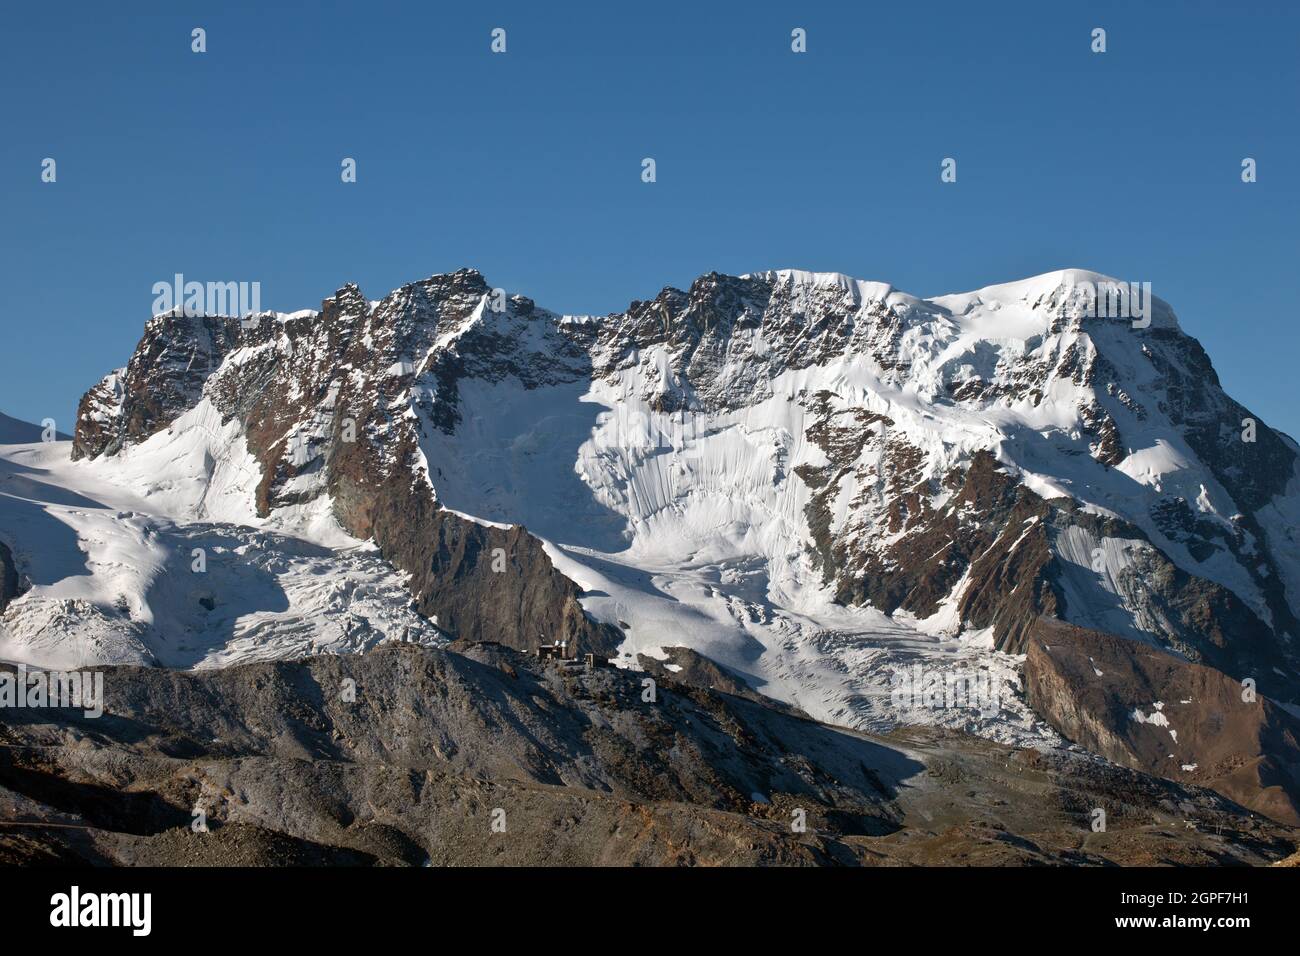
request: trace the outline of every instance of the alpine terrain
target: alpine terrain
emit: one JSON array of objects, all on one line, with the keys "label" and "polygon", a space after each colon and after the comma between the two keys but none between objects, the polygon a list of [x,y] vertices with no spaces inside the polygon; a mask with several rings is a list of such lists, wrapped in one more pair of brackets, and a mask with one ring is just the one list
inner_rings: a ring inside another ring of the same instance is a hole
[{"label": "alpine terrain", "polygon": [[[506,862],[1204,862],[1264,862],[1294,852],[1300,805],[1300,447],[1224,393],[1208,357],[1165,303],[1098,274],[1073,269],[929,300],[838,274],[784,270],[736,277],[711,273],[607,317],[557,315],[467,269],[409,284],[376,301],[347,284],[315,310],[227,317],[173,311],[150,319],[131,359],[84,393],[70,442],[6,420],[0,467],[0,660],[32,668],[106,668],[108,707],[101,721],[53,711],[0,721],[9,741],[0,787],[29,812],[70,813],[78,787],[148,791],[152,805],[100,803],[88,842],[9,844],[10,854],[119,862],[184,859],[167,841],[200,791],[225,805],[229,844],[208,844],[203,861],[482,862],[491,852],[447,835],[421,843],[431,813],[478,806],[474,778],[517,792],[537,816],[574,821],[552,854]],[[1090,809],[1124,801],[1126,836],[1088,843]],[[815,836],[798,841],[772,823],[800,799],[817,804]],[[347,673],[391,703],[356,713],[331,701]],[[284,809],[295,760],[306,760],[312,813]],[[1198,815],[1235,835],[1207,841],[1188,823]]]}]

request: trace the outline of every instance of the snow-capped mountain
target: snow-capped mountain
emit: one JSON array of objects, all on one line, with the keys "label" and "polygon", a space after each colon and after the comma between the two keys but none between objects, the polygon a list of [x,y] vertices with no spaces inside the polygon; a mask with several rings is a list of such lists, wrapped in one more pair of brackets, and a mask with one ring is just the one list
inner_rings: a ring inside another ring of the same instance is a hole
[{"label": "snow-capped mountain", "polygon": [[[484,638],[527,649],[556,638],[630,664],[683,645],[819,719],[853,726],[892,721],[889,675],[916,661],[938,670],[987,668],[1012,687],[1030,624],[1041,615],[1143,641],[1258,683],[1270,696],[1296,698],[1300,595],[1300,449],[1224,394],[1206,355],[1162,300],[1148,300],[1144,319],[1108,318],[1093,293],[1113,280],[1076,269],[928,300],[841,275],[783,271],[735,277],[712,274],[606,317],[561,316],[495,289],[477,272],[466,270],[406,285],[375,302],[349,284],[315,310],[240,319],[172,314],[151,318],[132,358],[82,398],[74,443],[7,448],[2,492],[33,515],[0,527],[31,587],[5,611],[0,656],[29,660],[75,645],[80,656],[208,665],[249,656],[301,653],[305,645],[348,650],[386,639]],[[267,583],[323,575],[344,592],[319,602],[285,585],[273,611],[244,578],[270,540],[282,564],[265,572]],[[1010,739],[1051,733],[1015,698],[996,717],[925,713]],[[54,521],[85,555],[84,568],[38,569],[44,523]],[[189,556],[204,536],[216,536],[199,607]],[[128,527],[155,558],[149,567],[108,554]],[[350,617],[322,639],[319,606]],[[348,589],[365,579],[368,609]]]}]

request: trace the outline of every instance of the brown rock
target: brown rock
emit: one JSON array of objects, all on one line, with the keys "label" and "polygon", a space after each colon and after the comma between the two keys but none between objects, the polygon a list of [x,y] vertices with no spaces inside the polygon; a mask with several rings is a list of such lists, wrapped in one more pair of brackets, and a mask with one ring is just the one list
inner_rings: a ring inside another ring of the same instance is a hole
[{"label": "brown rock", "polygon": [[1207,666],[1192,663],[1152,646],[1043,618],[1030,632],[1024,671],[1027,699],[1031,707],[1068,739],[1119,764],[1181,782],[1210,787],[1246,807],[1290,825],[1300,825],[1300,720],[1265,696],[1274,674],[1258,674],[1256,696],[1244,693],[1243,683]]}]

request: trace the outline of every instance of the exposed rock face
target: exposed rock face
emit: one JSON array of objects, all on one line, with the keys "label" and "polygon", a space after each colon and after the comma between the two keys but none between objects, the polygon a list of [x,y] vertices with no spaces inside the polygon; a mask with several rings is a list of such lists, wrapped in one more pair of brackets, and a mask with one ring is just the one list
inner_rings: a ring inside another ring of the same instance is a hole
[{"label": "exposed rock face", "polygon": [[207,379],[241,340],[239,321],[220,317],[191,316],[178,312],[152,317],[126,368],[115,370],[84,395],[79,405],[73,458],[90,457],[113,452],[130,443],[142,441],[168,425],[200,400]]},{"label": "exposed rock face", "polygon": [[1031,629],[1024,674],[1029,704],[1068,739],[1119,764],[1179,781],[1210,787],[1241,804],[1290,825],[1300,825],[1300,720],[1265,697],[1279,680],[1273,671],[1257,674],[1257,693],[1244,692],[1242,683],[1208,667],[1181,660],[1154,647],[1045,619]]},{"label": "exposed rock face", "polygon": [[0,541],[0,614],[4,611],[10,602],[22,592],[20,576],[11,551],[4,543]]},{"label": "exposed rock face", "polygon": [[[801,476],[820,485],[810,507],[823,574],[835,584],[837,599],[850,604],[869,603],[890,613],[902,609],[925,619],[939,611],[943,601],[961,585],[958,608],[962,621],[975,628],[993,627],[996,646],[1019,653],[1027,625],[1042,614],[1056,614],[1062,600],[1052,584],[1052,558],[1046,521],[1054,508],[1000,471],[991,453],[977,452],[966,470],[954,469],[944,480],[952,494],[941,512],[933,510],[928,489],[900,460],[906,452],[895,453],[886,481],[890,544],[880,549],[862,547],[858,538],[841,536],[836,541],[829,532],[831,504],[840,493],[845,470],[831,477],[832,464],[819,477],[805,471]],[[859,480],[873,481],[874,475],[859,475]],[[835,449],[826,446],[830,458]]]},{"label": "exposed rock face", "polygon": [[[1300,689],[1295,640],[1300,632],[1300,455],[1294,442],[1257,421],[1223,393],[1204,352],[1158,298],[1149,301],[1146,327],[1099,313],[1087,290],[1103,278],[1074,270],[924,301],[877,283],[790,271],[735,277],[713,273],[601,319],[556,316],[521,296],[498,295],[476,271],[464,270],[405,286],[376,303],[347,285],[313,313],[262,316],[258,322],[173,316],[152,319],[131,362],[85,395],[77,427],[76,456],[122,454],[206,402],[237,429],[260,474],[255,500],[262,515],[326,500],[343,529],[374,542],[406,573],[419,608],[459,636],[494,638],[525,649],[545,635],[604,651],[619,642],[618,628],[584,614],[580,590],[556,570],[540,542],[523,531],[467,521],[443,505],[492,521],[574,531],[571,543],[593,552],[640,544],[666,514],[692,524],[694,504],[711,494],[726,506],[738,496],[728,477],[740,461],[754,473],[744,516],[716,522],[771,520],[745,537],[743,558],[759,551],[775,588],[822,583],[839,602],[949,621],[948,629],[991,629],[997,648],[1023,653],[1030,625],[1042,614],[1154,642],[1236,676],[1273,667],[1287,674],[1286,697]],[[562,394],[570,404],[518,437],[483,423],[507,389],[521,390],[544,410]],[[565,458],[551,476],[573,497],[551,505],[549,487],[529,495],[480,462],[513,460],[523,475],[549,453]],[[607,416],[645,416],[657,434],[642,448],[635,427],[608,439]],[[690,433],[663,441],[662,427],[673,420],[690,422]],[[717,528],[704,527],[699,550],[719,552]],[[506,451],[474,444],[484,435],[514,442]],[[798,502],[798,527],[783,525],[790,502]]]},{"label": "exposed rock face", "polygon": [[[430,423],[451,429],[457,421],[455,387],[459,375],[512,376],[530,386],[582,375],[582,356],[552,329],[539,331],[550,347],[530,352],[519,344],[544,323],[532,321],[532,302],[516,297],[507,306],[511,330],[481,331],[470,322],[489,290],[479,274],[464,271],[407,286],[372,307],[354,286],[345,286],[316,313],[280,318],[268,314],[243,320],[170,314],[151,319],[130,363],[87,393],[81,404],[73,457],[108,455],[149,438],[205,399],[217,409],[223,422],[235,419],[262,474],[255,491],[258,514],[307,503],[329,493],[334,516],[348,533],[375,541],[392,564],[409,573],[418,608],[455,637],[489,638],[530,650],[541,640],[567,640],[581,650],[610,651],[618,631],[586,618],[577,600],[579,589],[555,570],[538,542],[521,529],[503,529],[475,523],[444,511],[437,501],[418,444],[423,375],[435,382]],[[463,354],[436,345],[461,331]],[[556,354],[565,355],[570,365],[556,365]]]},{"label": "exposed rock face", "polygon": [[[1222,798],[1076,755],[1016,751],[957,734],[872,738],[822,726],[766,705],[664,680],[654,701],[644,700],[640,676],[613,669],[545,665],[501,646],[458,643],[446,651],[396,645],[357,655],[250,664],[194,673],[127,667],[106,669],[104,716],[87,719],[74,709],[7,710],[0,731],[0,810],[8,821],[65,825],[0,828],[0,861],[178,865],[277,864],[732,865],[1146,863],[1268,863],[1294,853],[1297,832],[1248,817]],[[1107,832],[1090,831],[1090,807],[1110,807]],[[192,832],[193,809],[203,809],[209,832]]]},{"label": "exposed rock face", "polygon": [[697,652],[685,647],[665,647],[666,659],[660,660],[643,654],[638,656],[638,664],[647,673],[676,684],[681,684],[760,702],[770,707],[807,718],[801,711],[765,697],[752,689],[738,676],[731,673]]}]

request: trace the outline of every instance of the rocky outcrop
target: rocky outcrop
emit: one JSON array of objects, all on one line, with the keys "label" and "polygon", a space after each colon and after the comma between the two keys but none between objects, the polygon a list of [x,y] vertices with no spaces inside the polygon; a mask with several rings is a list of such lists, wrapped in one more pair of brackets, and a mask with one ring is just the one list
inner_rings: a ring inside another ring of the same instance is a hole
[{"label": "rocky outcrop", "polygon": [[389,477],[371,500],[364,523],[348,525],[370,531],[387,559],[412,575],[410,582],[417,610],[456,638],[479,641],[492,640],[526,651],[556,640],[573,643],[575,655],[590,651],[607,655],[613,652],[621,637],[617,629],[590,619],[578,602],[579,587],[554,568],[540,541],[521,527],[500,528],[468,521],[439,508],[429,495],[410,488],[400,471]]},{"label": "rocky outcrop", "polygon": [[[869,603],[889,613],[902,609],[923,618],[935,614],[948,596],[957,593],[960,619],[975,628],[993,627],[996,646],[1016,653],[1030,621],[1058,610],[1059,597],[1051,585],[1051,555],[1045,521],[1053,508],[1000,471],[991,453],[976,453],[967,469],[953,469],[943,481],[953,494],[940,512],[930,505],[932,490],[927,481],[913,481],[903,462],[910,450],[903,441],[892,444],[889,470],[884,477],[884,494],[892,496],[888,509],[892,544],[865,549],[843,535],[837,542],[829,533],[829,508],[846,473],[829,474],[838,469],[834,447],[824,446],[832,462],[817,479],[821,484],[808,509],[825,579],[835,582],[837,599],[849,604]],[[876,476],[864,473],[858,480],[875,483]]]},{"label": "rocky outcrop", "polygon": [[1262,672],[1246,682],[1147,645],[1054,621],[1038,621],[1030,632],[1024,674],[1027,703],[1066,738],[1117,763],[1185,783],[1210,787],[1244,806],[1290,825],[1300,825],[1300,720],[1270,699],[1279,682],[1275,672]]},{"label": "rocky outcrop", "polygon": [[755,691],[739,676],[718,665],[706,657],[687,647],[667,647],[663,649],[665,656],[662,660],[642,654],[638,656],[637,663],[643,671],[671,685],[681,684],[760,702],[771,708],[800,716],[807,719],[807,715],[794,706],[773,700]]},{"label": "rocky outcrop", "polygon": [[127,367],[112,372],[84,395],[80,402],[72,455],[75,460],[114,452],[128,444],[142,441],[164,428],[199,401],[208,377],[219,368],[226,355],[241,343],[243,330],[238,319],[213,316],[194,316],[178,311],[151,317]]},{"label": "rocky outcrop", "polygon": [[0,614],[6,609],[11,601],[22,593],[22,580],[17,568],[12,551],[4,542],[0,542]]},{"label": "rocky outcrop", "polygon": [[[502,646],[461,642],[444,651],[397,644],[363,654],[258,663],[191,673],[128,666],[104,669],[104,715],[87,719],[76,709],[13,709],[0,724],[0,814],[12,825],[0,829],[0,862],[159,865],[723,865],[1268,863],[1294,853],[1298,832],[1256,819],[1209,791],[1183,787],[1078,755],[1017,751],[951,732],[874,738],[820,725],[754,701],[666,681],[647,699],[642,674],[538,661]],[[1091,808],[1109,809],[1107,832],[1091,831]],[[200,810],[206,831],[191,828]]]},{"label": "rocky outcrop", "polygon": [[[1068,565],[1061,557],[1063,539],[1080,534],[1095,544],[1106,540],[1132,553],[1132,563],[1110,574],[1122,604],[1136,612],[1144,630],[1166,647],[1234,674],[1276,668],[1291,674],[1291,665],[1270,627],[1231,590],[1183,571],[1156,548],[1142,529],[1116,518],[1087,513],[1072,498],[1042,498],[1017,481],[987,452],[974,452],[968,466],[952,469],[938,484],[922,480],[904,464],[909,455],[919,461],[920,453],[900,439],[887,438],[888,419],[864,420],[859,413],[837,434],[854,436],[846,443],[834,437],[823,416],[810,432],[830,461],[820,469],[799,468],[798,475],[815,489],[807,512],[818,564],[845,604],[868,603],[890,613],[901,609],[924,619],[938,613],[946,599],[953,601],[959,621],[972,628],[991,628],[995,647],[1013,654],[1025,654],[1031,629],[1040,617],[1087,619],[1087,607],[1074,608],[1061,579],[1067,566],[1074,575],[1102,575],[1107,569]],[[882,488],[882,503],[887,519],[887,543],[830,530],[830,509],[847,482]],[[868,463],[856,475],[850,466],[873,441],[884,441],[886,469]],[[941,487],[945,494],[942,508],[931,505]]]}]

